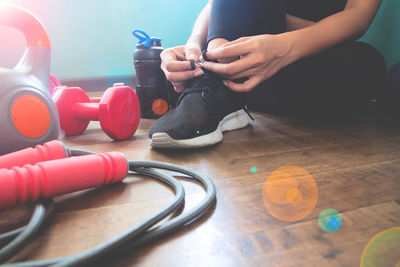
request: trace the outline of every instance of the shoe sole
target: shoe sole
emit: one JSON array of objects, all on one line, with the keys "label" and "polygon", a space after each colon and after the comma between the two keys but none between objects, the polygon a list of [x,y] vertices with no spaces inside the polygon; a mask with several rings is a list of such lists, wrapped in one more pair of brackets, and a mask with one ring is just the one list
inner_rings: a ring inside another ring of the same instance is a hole
[{"label": "shoe sole", "polygon": [[223,139],[223,132],[235,130],[240,129],[245,127],[249,124],[250,120],[247,113],[243,109],[235,112],[231,113],[224,117],[220,123],[215,131],[208,134],[188,139],[178,140],[172,138],[166,133],[156,133],[152,135],[151,142],[151,146],[157,148],[181,149],[188,148],[196,148],[203,147],[215,144],[221,142]]}]

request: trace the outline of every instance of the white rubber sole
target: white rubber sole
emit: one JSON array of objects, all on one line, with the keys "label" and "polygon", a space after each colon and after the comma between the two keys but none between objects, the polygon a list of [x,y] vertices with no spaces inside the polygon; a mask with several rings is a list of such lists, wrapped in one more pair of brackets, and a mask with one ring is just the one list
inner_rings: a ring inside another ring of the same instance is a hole
[{"label": "white rubber sole", "polygon": [[156,133],[152,135],[151,142],[151,146],[157,148],[168,148],[172,149],[195,148],[203,147],[215,144],[221,142],[223,139],[223,132],[235,130],[243,128],[247,126],[250,121],[249,117],[243,109],[226,115],[222,120],[215,131],[208,134],[196,137],[189,139],[180,140],[176,140],[172,138],[166,133]]}]

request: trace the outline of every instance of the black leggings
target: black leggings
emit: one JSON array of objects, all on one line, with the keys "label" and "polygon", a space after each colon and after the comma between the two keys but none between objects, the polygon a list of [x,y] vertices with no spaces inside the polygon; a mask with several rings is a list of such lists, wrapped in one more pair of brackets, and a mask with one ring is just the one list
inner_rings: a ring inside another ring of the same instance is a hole
[{"label": "black leggings", "polygon": [[[279,114],[293,115],[330,114],[347,114],[352,111],[356,111],[370,103],[371,99],[378,99],[378,92],[385,76],[386,67],[383,58],[376,49],[365,43],[354,41],[335,46],[315,55],[302,59],[284,68],[272,77],[262,83],[247,94],[247,106],[253,110]],[[208,41],[217,38],[223,38],[230,41],[241,37],[262,34],[278,34],[284,32],[286,28],[285,16],[286,12],[285,1],[281,0],[213,0],[208,35]]]}]

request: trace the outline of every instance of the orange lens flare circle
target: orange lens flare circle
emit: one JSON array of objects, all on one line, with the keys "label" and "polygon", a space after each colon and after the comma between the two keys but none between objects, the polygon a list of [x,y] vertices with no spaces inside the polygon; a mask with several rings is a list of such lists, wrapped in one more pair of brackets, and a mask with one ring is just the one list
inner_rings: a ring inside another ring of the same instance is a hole
[{"label": "orange lens flare circle", "polygon": [[292,222],[303,219],[311,213],[315,207],[318,199],[318,190],[316,182],[309,172],[302,168],[294,166],[283,166],[273,171],[268,177],[264,183],[262,192],[264,205],[271,215],[283,221]]},{"label": "orange lens flare circle", "polygon": [[400,227],[394,227],[383,231],[375,235],[368,243],[364,249],[363,253],[361,257],[360,265],[361,267],[378,266],[400,266]]},{"label": "orange lens flare circle", "polygon": [[14,125],[17,130],[23,135],[30,138],[38,138],[42,136],[46,133],[50,126],[51,118],[50,113],[46,104],[39,98],[35,96],[31,95],[23,95],[16,99],[13,104],[11,108],[11,118]]},{"label": "orange lens flare circle", "polygon": [[152,108],[153,112],[157,115],[161,115],[165,114],[168,110],[168,103],[163,99],[156,99],[152,104]]}]

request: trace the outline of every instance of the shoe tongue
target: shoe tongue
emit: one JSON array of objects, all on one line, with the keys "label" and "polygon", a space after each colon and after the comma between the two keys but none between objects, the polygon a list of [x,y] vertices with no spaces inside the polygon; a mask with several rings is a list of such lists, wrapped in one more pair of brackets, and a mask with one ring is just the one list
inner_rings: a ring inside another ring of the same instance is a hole
[{"label": "shoe tongue", "polygon": [[214,75],[205,69],[203,68],[202,68],[204,75],[197,77],[191,80],[191,81],[189,84],[187,89],[182,92],[187,93],[203,91],[210,90],[210,85],[213,85],[208,82],[212,79],[210,75]]},{"label": "shoe tongue", "polygon": [[210,101],[214,102],[214,104],[221,105],[225,106],[227,104],[228,100],[228,93],[229,89],[224,86],[220,77],[213,73],[208,71],[205,71],[205,80],[208,86],[208,90],[205,90],[204,96]]},{"label": "shoe tongue", "polygon": [[222,78],[213,73],[203,69],[204,75],[198,77],[193,79],[189,85],[188,89],[184,90],[179,101],[186,95],[192,93],[201,93],[203,97],[206,101],[211,103],[215,108],[219,110],[223,113],[232,109],[237,110],[244,106],[244,99],[242,94],[234,92],[228,89],[222,82]]}]

